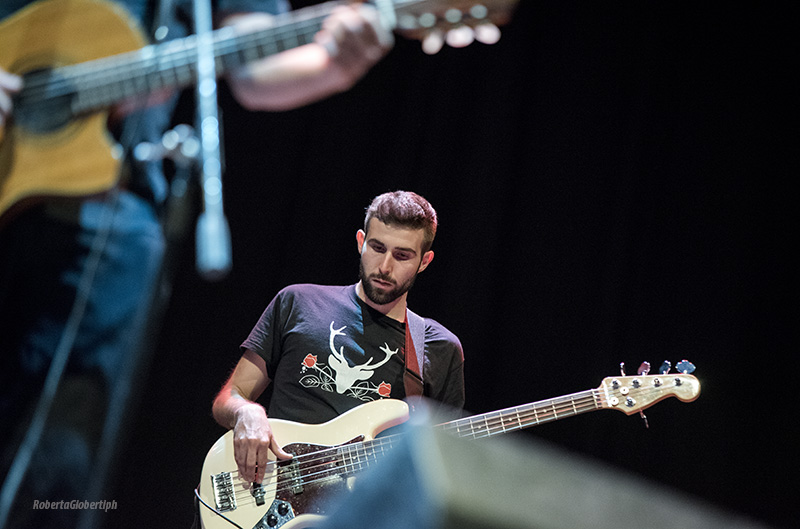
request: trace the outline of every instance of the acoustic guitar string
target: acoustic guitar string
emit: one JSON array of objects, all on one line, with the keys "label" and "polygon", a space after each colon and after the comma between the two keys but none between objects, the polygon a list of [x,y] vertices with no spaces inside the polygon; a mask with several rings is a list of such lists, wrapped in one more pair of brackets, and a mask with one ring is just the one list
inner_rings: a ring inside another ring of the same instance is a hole
[{"label": "acoustic guitar string", "polygon": [[[156,91],[176,84],[191,84],[194,78],[187,75],[194,66],[195,49],[191,37],[179,40],[78,64],[61,66],[53,70],[29,73],[25,80],[24,98],[33,104],[81,92],[98,92],[95,100],[81,106],[80,111],[107,106],[122,97],[131,97],[139,93]],[[237,65],[312,41],[328,9],[315,10],[314,18],[297,20],[282,27],[272,27],[246,34],[232,35],[228,32],[222,32],[214,44],[218,60],[223,63],[238,60]],[[159,82],[136,83],[137,78],[158,80],[159,75],[164,78]],[[242,57],[250,48],[259,51],[256,56]]]}]

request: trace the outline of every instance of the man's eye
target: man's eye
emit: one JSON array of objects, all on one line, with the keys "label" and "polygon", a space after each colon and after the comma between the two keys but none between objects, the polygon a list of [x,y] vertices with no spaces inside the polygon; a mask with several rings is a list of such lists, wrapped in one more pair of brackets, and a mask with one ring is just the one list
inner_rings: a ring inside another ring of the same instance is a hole
[{"label": "man's eye", "polygon": [[412,257],[408,254],[404,253],[400,253],[395,255],[395,259],[402,261],[403,260],[407,260],[411,258]]}]

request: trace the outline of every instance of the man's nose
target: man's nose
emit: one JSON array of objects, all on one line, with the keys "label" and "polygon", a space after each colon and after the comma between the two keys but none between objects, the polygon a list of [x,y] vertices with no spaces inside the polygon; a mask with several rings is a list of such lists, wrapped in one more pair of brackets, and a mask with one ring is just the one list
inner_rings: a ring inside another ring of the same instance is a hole
[{"label": "man's nose", "polygon": [[388,274],[392,271],[394,260],[393,256],[388,252],[384,257],[379,264],[379,269],[382,274]]}]

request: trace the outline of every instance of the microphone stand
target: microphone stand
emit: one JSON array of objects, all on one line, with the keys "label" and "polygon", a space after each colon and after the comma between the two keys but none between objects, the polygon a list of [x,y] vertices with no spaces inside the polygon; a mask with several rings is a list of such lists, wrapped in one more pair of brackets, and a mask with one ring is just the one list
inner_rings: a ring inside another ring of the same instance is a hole
[{"label": "microphone stand", "polygon": [[203,201],[203,210],[198,218],[196,229],[196,267],[200,276],[209,281],[220,280],[228,274],[232,265],[230,230],[223,209],[222,178],[222,161],[220,151],[220,124],[218,114],[216,71],[214,48],[211,0],[194,0],[194,20],[197,39],[197,63],[196,102],[197,108],[196,125],[200,146],[198,157],[198,163]]}]

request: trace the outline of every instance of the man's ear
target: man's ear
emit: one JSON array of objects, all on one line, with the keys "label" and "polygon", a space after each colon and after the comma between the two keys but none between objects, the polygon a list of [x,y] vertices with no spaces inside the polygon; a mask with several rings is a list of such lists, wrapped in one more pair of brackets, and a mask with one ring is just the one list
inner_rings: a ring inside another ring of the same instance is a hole
[{"label": "man's ear", "polygon": [[364,248],[364,244],[366,237],[366,235],[363,229],[359,229],[356,234],[357,244],[357,246],[359,254],[363,253]]},{"label": "man's ear", "polygon": [[434,251],[430,250],[423,254],[423,255],[418,272],[423,272],[434,258]]}]

